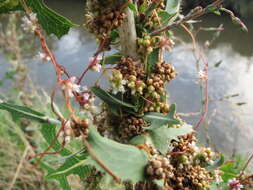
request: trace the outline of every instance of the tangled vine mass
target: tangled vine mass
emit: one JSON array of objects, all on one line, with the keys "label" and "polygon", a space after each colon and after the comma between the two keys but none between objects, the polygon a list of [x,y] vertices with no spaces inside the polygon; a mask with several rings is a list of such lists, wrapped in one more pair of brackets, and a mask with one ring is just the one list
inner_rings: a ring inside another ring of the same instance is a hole
[{"label": "tangled vine mass", "polygon": [[[49,142],[50,146],[44,152],[35,154],[31,157],[42,162],[44,155],[60,153],[65,149],[65,145],[75,139],[79,139],[83,142],[84,148],[82,158],[72,154],[68,156],[79,161],[65,170],[75,173],[74,169],[86,170],[85,176],[80,177],[87,189],[93,189],[110,190],[108,186],[104,187],[100,182],[108,178],[112,180],[113,186],[130,190],[193,190],[226,189],[237,190],[245,188],[251,188],[253,177],[245,173],[245,167],[239,175],[227,177],[226,172],[227,163],[223,163],[224,156],[208,147],[202,147],[198,145],[196,128],[189,125],[176,113],[176,106],[168,101],[169,95],[166,87],[178,74],[173,64],[165,59],[165,53],[172,51],[174,44],[174,36],[170,29],[176,26],[188,27],[186,22],[204,14],[225,9],[221,7],[221,1],[215,1],[206,8],[198,7],[193,10],[186,16],[181,15],[181,1],[169,0],[141,0],[137,1],[115,0],[87,0],[85,20],[84,26],[96,37],[99,45],[98,49],[90,59],[87,67],[80,76],[73,76],[67,72],[65,68],[59,64],[47,44],[37,17],[33,4],[23,0],[21,4],[26,14],[23,20],[23,27],[25,31],[33,33],[39,37],[41,44],[42,52],[39,56],[45,61],[52,61],[57,77],[57,82],[51,96],[51,104],[52,110],[57,117],[57,122],[47,118],[47,122],[60,124],[54,138]],[[59,89],[62,93],[68,116],[64,116],[55,106],[56,93]],[[99,72],[100,76],[92,87],[85,86],[85,74],[90,71]],[[208,79],[208,65],[206,65],[199,82],[207,85]],[[57,140],[62,143],[60,149],[50,152]],[[107,90],[99,84],[102,78],[109,83]],[[100,107],[96,106],[96,96],[100,99]],[[56,169],[51,175],[58,175],[57,171],[64,172]],[[206,114],[202,114],[201,123],[203,120]],[[78,102],[78,106],[73,104]]]}]

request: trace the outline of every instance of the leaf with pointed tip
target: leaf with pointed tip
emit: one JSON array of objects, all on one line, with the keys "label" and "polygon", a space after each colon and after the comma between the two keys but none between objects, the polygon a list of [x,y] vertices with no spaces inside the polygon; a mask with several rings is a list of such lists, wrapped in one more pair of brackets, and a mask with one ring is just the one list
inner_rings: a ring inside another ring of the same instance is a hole
[{"label": "leaf with pointed tip", "polygon": [[30,108],[23,106],[21,106],[9,103],[3,102],[4,103],[0,103],[0,109],[5,110],[9,112],[13,115],[14,118],[25,118],[33,120],[40,122],[49,122],[50,119],[48,117],[41,113],[33,110]]},{"label": "leaf with pointed tip", "polygon": [[[39,23],[46,32],[48,35],[53,34],[60,38],[64,35],[68,33],[69,29],[74,26],[76,25],[71,22],[71,21],[57,13],[51,9],[46,6],[43,0],[26,0],[25,2],[28,7],[31,8],[32,12],[36,13],[38,20]],[[7,0],[2,3],[0,3],[0,13],[7,13],[11,11],[20,10],[24,10],[19,0]]]},{"label": "leaf with pointed tip", "polygon": [[102,100],[106,103],[110,105],[116,105],[128,108],[132,108],[132,109],[136,110],[137,107],[136,106],[124,101],[120,99],[115,95],[102,89],[98,87],[94,87],[96,86],[92,87],[91,86],[91,91]]},{"label": "leaf with pointed tip", "polygon": [[169,23],[173,22],[179,15],[180,13],[180,11],[182,0],[167,0],[166,6],[165,10],[170,14],[168,15],[173,15],[173,18],[170,19]]},{"label": "leaf with pointed tip", "polygon": [[76,25],[71,22],[71,21],[55,12],[44,4],[43,0],[35,0],[37,1],[31,0],[26,0],[27,6],[30,7],[31,7],[32,11],[36,13],[37,15],[38,21],[39,23],[46,32],[49,35],[53,33],[54,34],[59,38],[68,33],[69,29],[74,26]]},{"label": "leaf with pointed tip", "polygon": [[154,128],[150,130],[146,133],[142,135],[137,136],[132,139],[131,139],[130,143],[134,144],[135,145],[147,143],[147,142],[150,143],[158,150],[163,154],[167,154],[166,153],[168,149],[168,143],[172,141],[173,140],[178,140],[178,137],[184,135],[188,134],[192,132],[193,132],[192,126],[185,124],[178,128],[168,128],[168,126],[166,125],[164,125],[158,128]]},{"label": "leaf with pointed tip", "polygon": [[[102,161],[108,169],[110,169],[113,173],[124,181],[129,180],[134,183],[145,179],[145,168],[148,162],[148,158],[146,154],[141,150],[131,145],[121,144],[117,142],[101,136],[97,131],[95,127],[91,125],[89,135],[87,139],[98,159]],[[87,160],[87,164],[94,166],[99,170],[104,172],[104,171],[91,156]]]},{"label": "leaf with pointed tip", "polygon": [[145,129],[149,130],[153,129],[158,128],[164,125],[169,125],[178,124],[181,122],[175,118],[176,106],[177,105],[173,104],[171,106],[170,104],[170,109],[168,114],[163,114],[155,112],[150,112],[145,114],[143,118],[146,121],[150,123],[151,123],[151,125]]},{"label": "leaf with pointed tip", "polygon": [[155,147],[163,154],[164,154],[167,152],[168,148],[168,143],[172,141],[173,140],[178,140],[178,137],[184,135],[188,134],[192,132],[193,132],[192,127],[193,126],[188,125],[184,125],[184,126],[177,128],[169,128],[166,126],[165,126],[151,130],[150,132],[150,136]]},{"label": "leaf with pointed tip", "polygon": [[171,15],[166,11],[161,11],[157,13],[159,14],[157,15],[161,18],[162,22],[161,24],[163,25],[161,26],[165,26],[169,24],[169,22],[176,14]]}]

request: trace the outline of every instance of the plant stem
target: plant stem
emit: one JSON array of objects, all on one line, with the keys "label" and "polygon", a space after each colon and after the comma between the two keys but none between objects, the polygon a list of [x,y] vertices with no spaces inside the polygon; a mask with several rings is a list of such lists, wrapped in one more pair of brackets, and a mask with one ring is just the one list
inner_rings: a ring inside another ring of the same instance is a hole
[{"label": "plant stem", "polygon": [[137,45],[136,40],[137,42],[137,36],[136,32],[134,15],[132,11],[127,7],[126,7],[124,11],[127,16],[122,25],[119,29],[120,41],[121,45],[121,49],[124,56],[129,56],[135,59],[138,57],[137,52]]}]

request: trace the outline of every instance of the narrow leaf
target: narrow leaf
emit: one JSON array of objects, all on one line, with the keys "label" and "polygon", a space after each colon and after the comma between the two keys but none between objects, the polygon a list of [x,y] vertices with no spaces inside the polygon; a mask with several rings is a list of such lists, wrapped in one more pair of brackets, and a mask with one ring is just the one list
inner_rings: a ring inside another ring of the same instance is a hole
[{"label": "narrow leaf", "polygon": [[45,118],[46,118],[45,115],[39,112],[33,110],[27,107],[15,105],[13,104],[2,102],[4,103],[0,103],[0,109],[5,110],[9,112],[14,115],[14,116],[19,118],[22,117],[34,120],[41,122],[45,122],[46,121]]},{"label": "narrow leaf", "polygon": [[160,11],[158,14],[158,16],[161,18],[162,22],[163,27],[164,26],[169,24],[170,19],[172,19],[175,15],[176,14],[171,15],[166,11]]},{"label": "narrow leaf", "polygon": [[94,87],[96,86],[92,87],[91,86],[91,91],[102,100],[108,104],[117,105],[129,108],[136,108],[136,106],[129,103],[125,102],[114,95],[113,94],[106,91],[98,87]]},{"label": "narrow leaf", "polygon": [[180,9],[182,1],[183,0],[167,0],[166,6],[165,10],[170,14],[168,15],[173,15],[173,18],[169,20],[171,21],[169,23],[173,22],[179,15],[180,13]]}]

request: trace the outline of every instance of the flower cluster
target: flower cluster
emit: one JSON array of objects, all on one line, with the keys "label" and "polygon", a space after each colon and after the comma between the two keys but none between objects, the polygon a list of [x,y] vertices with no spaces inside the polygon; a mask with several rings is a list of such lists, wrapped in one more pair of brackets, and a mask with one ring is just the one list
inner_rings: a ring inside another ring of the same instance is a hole
[{"label": "flower cluster", "polygon": [[99,56],[91,57],[89,60],[89,65],[91,65],[91,70],[95,72],[101,72],[102,67],[100,63],[102,59],[102,56],[98,55]]},{"label": "flower cluster", "polygon": [[112,72],[112,76],[110,76],[110,83],[112,88],[112,92],[113,94],[117,94],[119,92],[125,93],[123,92],[125,92],[125,88],[124,85],[126,85],[127,81],[128,80],[123,79],[123,76],[119,70],[113,70]]},{"label": "flower cluster", "polygon": [[232,180],[231,178],[228,182],[228,186],[230,190],[240,190],[244,187],[243,186],[241,183],[240,185],[240,181],[234,178]]},{"label": "flower cluster", "polygon": [[50,61],[51,59],[51,58],[48,54],[41,52],[39,52],[38,55],[38,57],[44,61]]},{"label": "flower cluster", "polygon": [[31,13],[28,15],[23,17],[22,20],[23,24],[22,22],[21,26],[24,30],[24,31],[28,32],[32,32],[31,33],[35,31],[37,26],[36,27],[37,17],[35,13]]}]

